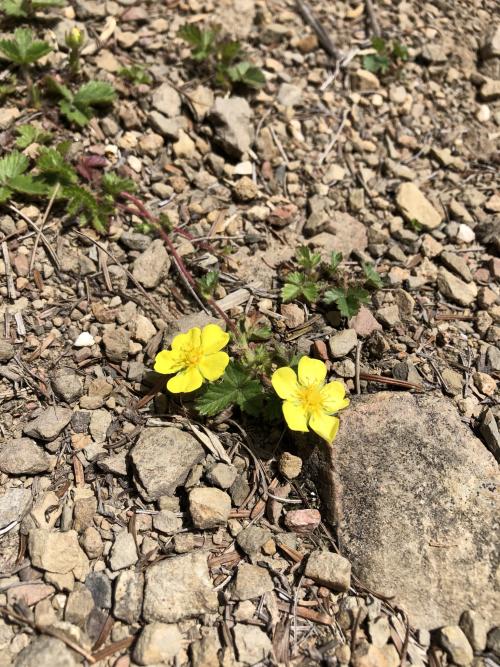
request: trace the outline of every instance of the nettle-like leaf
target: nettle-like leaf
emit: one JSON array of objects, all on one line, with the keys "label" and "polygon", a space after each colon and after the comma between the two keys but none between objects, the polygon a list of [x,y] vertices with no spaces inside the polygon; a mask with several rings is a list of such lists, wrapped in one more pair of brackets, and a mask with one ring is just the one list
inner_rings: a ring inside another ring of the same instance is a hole
[{"label": "nettle-like leaf", "polygon": [[77,176],[76,172],[70,164],[65,161],[64,156],[57,148],[43,148],[40,152],[37,160],[36,165],[41,174],[48,180],[54,182],[58,182],[69,185],[77,182]]},{"label": "nettle-like leaf", "polygon": [[243,61],[227,68],[226,72],[228,77],[232,83],[240,83],[251,88],[258,89],[265,85],[266,81],[264,74],[261,69],[246,61]]},{"label": "nettle-like leaf", "polygon": [[332,251],[330,259],[330,262],[328,267],[331,273],[337,272],[336,271],[343,259],[343,255],[342,252],[334,251]]},{"label": "nettle-like leaf", "polygon": [[83,110],[88,109],[93,107],[106,106],[112,103],[116,97],[116,93],[114,87],[110,83],[102,81],[89,81],[89,82],[81,86],[73,98],[73,103],[78,109]]},{"label": "nettle-like leaf", "polygon": [[196,406],[200,414],[206,416],[212,416],[217,414],[232,405],[236,405],[243,411],[253,415],[257,414],[261,403],[262,395],[262,387],[258,381],[249,376],[248,372],[235,362],[231,362],[226,369],[224,376],[220,382],[209,384],[205,392],[196,400]]},{"label": "nettle-like leaf", "polygon": [[296,251],[296,255],[297,263],[303,268],[308,271],[314,270],[321,262],[321,254],[319,253],[312,252],[308,246],[300,246]]},{"label": "nettle-like leaf", "polygon": [[136,184],[132,179],[119,176],[116,172],[109,172],[104,174],[101,180],[101,186],[104,192],[114,198],[120,195],[121,192],[126,192],[133,193],[136,189]]},{"label": "nettle-like leaf", "polygon": [[374,54],[370,54],[363,57],[363,68],[373,73],[377,73],[386,74],[389,69],[390,65],[389,59],[386,55]]},{"label": "nettle-like leaf", "polygon": [[76,216],[81,227],[90,224],[100,233],[105,233],[107,229],[109,217],[113,212],[113,207],[109,202],[103,201],[98,201],[90,191],[83,187],[75,185],[64,187],[63,193],[67,201],[67,207],[66,211],[69,216]]},{"label": "nettle-like leaf", "polygon": [[51,7],[61,7],[66,5],[66,0],[2,0],[0,3],[0,8],[8,17],[23,18],[30,17],[34,12],[43,9],[47,9]]},{"label": "nettle-like leaf", "polygon": [[292,272],[287,276],[286,281],[281,290],[281,297],[284,302],[288,302],[300,298],[304,298],[310,303],[314,303],[319,298],[319,291],[317,286],[313,281],[303,274],[299,272]]},{"label": "nettle-like leaf", "polygon": [[52,49],[48,43],[44,41],[34,40],[32,30],[20,28],[15,30],[13,40],[0,40],[0,51],[6,59],[20,66],[25,66],[35,62],[52,51]]},{"label": "nettle-like leaf", "polygon": [[214,292],[217,287],[219,283],[219,272],[216,270],[212,270],[207,272],[204,276],[197,280],[198,286],[202,295],[206,298],[213,296]]},{"label": "nettle-like leaf", "polygon": [[367,262],[362,263],[362,267],[365,277],[367,285],[376,289],[379,289],[383,287],[383,282],[382,278],[373,265]]},{"label": "nettle-like leaf", "polygon": [[18,151],[12,151],[11,153],[1,159],[0,160],[0,183],[4,185],[14,178],[25,172],[29,165],[29,158]]},{"label": "nettle-like leaf", "polygon": [[144,84],[148,85],[152,83],[153,80],[150,74],[146,71],[144,67],[136,64],[130,65],[132,66],[122,68],[118,71],[118,75],[136,85],[140,84]]},{"label": "nettle-like leaf", "polygon": [[203,30],[198,26],[191,24],[186,24],[179,29],[178,36],[185,40],[189,44],[193,47],[191,54],[192,58],[197,61],[201,61],[205,60],[210,56],[214,49],[215,42],[218,32],[218,28],[207,29]]},{"label": "nettle-like leaf", "polygon": [[46,143],[52,139],[52,133],[44,131],[44,130],[34,125],[27,124],[16,127],[16,131],[18,135],[15,143],[17,147],[24,149],[34,143],[38,143],[41,144]]},{"label": "nettle-like leaf", "polygon": [[369,293],[361,287],[349,287],[347,288],[333,288],[325,292],[324,299],[327,304],[335,304],[343,317],[350,318],[357,314],[362,304],[368,302],[370,297]]},{"label": "nettle-like leaf", "polygon": [[11,153],[0,160],[0,202],[2,203],[8,200],[12,196],[13,192],[17,192],[32,196],[40,196],[46,194],[47,190],[46,184],[30,175],[25,173],[29,165],[29,159],[24,155],[18,151],[12,151]]}]

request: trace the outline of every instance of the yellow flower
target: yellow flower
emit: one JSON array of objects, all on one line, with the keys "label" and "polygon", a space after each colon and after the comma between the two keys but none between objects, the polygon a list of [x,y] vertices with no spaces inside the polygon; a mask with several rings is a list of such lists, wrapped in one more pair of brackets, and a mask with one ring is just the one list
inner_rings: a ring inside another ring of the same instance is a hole
[{"label": "yellow flower", "polygon": [[210,324],[201,329],[196,326],[186,333],[181,333],[174,338],[171,345],[172,350],[163,350],[156,356],[154,370],[161,374],[177,374],[167,382],[167,388],[171,393],[191,392],[199,388],[205,380],[214,381],[222,376],[229,362],[229,356],[220,350],[228,344],[229,334],[223,331],[218,325]]},{"label": "yellow flower", "polygon": [[336,435],[339,427],[339,419],[331,415],[349,405],[349,400],[345,398],[345,389],[341,382],[335,381],[325,384],[327,370],[325,364],[321,361],[304,356],[300,360],[298,366],[298,376],[292,368],[286,367],[280,368],[273,373],[272,384],[278,396],[284,400],[282,408],[286,422],[291,430],[307,432],[310,428],[331,445]]}]

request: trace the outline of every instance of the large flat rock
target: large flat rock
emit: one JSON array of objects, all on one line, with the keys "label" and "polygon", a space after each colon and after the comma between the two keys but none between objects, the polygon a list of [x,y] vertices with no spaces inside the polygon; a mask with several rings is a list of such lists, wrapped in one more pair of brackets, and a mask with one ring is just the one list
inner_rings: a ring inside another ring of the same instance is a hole
[{"label": "large flat rock", "polygon": [[500,617],[500,557],[498,546],[500,515],[500,476],[493,456],[461,420],[453,403],[439,395],[413,395],[409,393],[382,392],[353,400],[350,408],[342,413],[340,432],[332,447],[319,449],[311,457],[311,467],[326,505],[328,521],[337,524],[342,554],[351,560],[354,572],[365,585],[384,595],[395,596],[393,602],[406,610],[414,626],[426,629],[457,623],[462,612],[467,609],[477,610],[492,623]]}]

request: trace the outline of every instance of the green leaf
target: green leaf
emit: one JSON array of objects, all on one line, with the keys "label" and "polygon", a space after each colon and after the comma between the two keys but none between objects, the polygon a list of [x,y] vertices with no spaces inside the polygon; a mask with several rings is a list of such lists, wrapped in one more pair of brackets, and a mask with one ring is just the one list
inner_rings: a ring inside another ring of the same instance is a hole
[{"label": "green leaf", "polygon": [[0,5],[0,9],[9,17],[23,18],[27,17],[27,13],[23,8],[23,0],[3,0]]},{"label": "green leaf", "polygon": [[18,151],[12,151],[12,152],[0,160],[0,183],[4,185],[8,184],[10,180],[24,173],[28,167],[29,163],[29,158]]},{"label": "green leaf", "polygon": [[52,51],[52,49],[47,42],[34,40],[32,30],[20,28],[15,30],[14,36],[14,40],[0,40],[0,50],[8,60],[18,65],[28,65],[35,62]]},{"label": "green leaf", "polygon": [[61,100],[59,103],[59,107],[61,112],[67,119],[69,121],[74,123],[80,127],[84,127],[88,124],[91,119],[91,115],[83,112],[75,107],[73,103],[66,100]]},{"label": "green leaf", "polygon": [[89,82],[81,86],[73,98],[73,104],[79,109],[85,113],[90,107],[103,106],[111,104],[114,100],[116,96],[115,90],[111,84],[103,81],[89,81]]},{"label": "green leaf", "polygon": [[366,279],[366,283],[371,287],[378,289],[383,288],[383,281],[380,275],[376,270],[372,264],[365,262],[362,265],[363,271]]},{"label": "green leaf", "polygon": [[72,166],[65,161],[63,155],[55,148],[43,148],[40,152],[36,165],[39,170],[44,176],[51,177],[55,177],[55,180],[64,184],[69,185],[77,182],[77,175]]},{"label": "green leaf", "polygon": [[216,270],[211,270],[198,280],[198,286],[202,295],[206,298],[213,296],[215,290],[219,283],[219,272]]},{"label": "green leaf", "polygon": [[34,143],[47,143],[52,137],[52,133],[46,132],[42,129],[34,125],[27,124],[16,127],[16,130],[18,137],[15,142],[17,147],[24,149]]},{"label": "green leaf", "polygon": [[217,58],[223,66],[229,66],[241,52],[241,45],[239,41],[227,41],[227,40],[218,43],[216,47],[216,54]]},{"label": "green leaf", "polygon": [[32,6],[34,10],[46,9],[52,7],[62,7],[66,6],[66,0],[32,0]]},{"label": "green leaf", "polygon": [[104,192],[115,198],[122,192],[134,193],[136,189],[136,185],[132,179],[121,177],[115,172],[109,172],[104,174],[101,180],[101,186]]},{"label": "green leaf", "polygon": [[36,196],[42,196],[47,194],[47,185],[40,180],[37,180],[29,174],[21,174],[9,180],[9,187],[16,191],[27,195]]},{"label": "green leaf", "polygon": [[230,80],[234,83],[241,83],[249,87],[257,89],[265,85],[266,80],[262,70],[248,62],[244,61],[233,66],[227,68],[227,74]]},{"label": "green leaf", "polygon": [[9,188],[4,186],[0,186],[0,204],[5,202],[8,201],[12,194],[12,190]]},{"label": "green leaf", "polygon": [[409,59],[409,53],[407,47],[403,45],[399,42],[395,41],[392,46],[392,54],[394,59],[399,60],[406,63]]},{"label": "green leaf", "polygon": [[73,102],[73,95],[69,88],[62,84],[52,77],[48,76],[44,79],[45,85],[49,93],[51,93],[59,97],[61,97],[69,102]]},{"label": "green leaf", "polygon": [[310,282],[302,286],[302,294],[305,299],[310,303],[316,302],[319,296],[319,292],[317,287],[314,283]]},{"label": "green leaf", "polygon": [[386,41],[384,38],[375,36],[377,37],[373,37],[371,41],[372,47],[376,50],[378,54],[384,54],[386,51]]},{"label": "green leaf", "polygon": [[327,304],[335,303],[343,317],[350,318],[357,314],[362,304],[369,301],[369,293],[365,290],[359,287],[350,287],[346,289],[338,288],[333,288],[325,292],[324,299]]},{"label": "green leaf", "polygon": [[216,28],[205,30],[200,29],[198,26],[191,24],[187,24],[179,28],[178,35],[193,47],[191,55],[194,60],[198,61],[202,61],[207,59],[213,51],[215,42],[218,32]]},{"label": "green leaf", "polygon": [[388,71],[390,64],[388,57],[384,55],[372,54],[363,57],[363,68],[373,73],[379,73],[384,74]]},{"label": "green leaf", "polygon": [[343,260],[343,256],[342,252],[334,251],[333,250],[331,254],[329,268],[332,273],[335,272],[342,261]]},{"label": "green leaf", "polygon": [[308,271],[311,271],[318,266],[321,262],[321,254],[312,252],[308,246],[300,246],[296,251],[296,255],[297,263],[303,268]]},{"label": "green leaf", "polygon": [[151,76],[142,66],[136,64],[130,65],[132,66],[122,68],[118,71],[118,75],[137,85],[140,84],[151,84],[153,80]]},{"label": "green leaf", "polygon": [[248,372],[243,369],[238,363],[231,362],[226,369],[225,373],[221,381],[208,385],[206,391],[200,396],[196,402],[196,407],[201,415],[210,416],[217,414],[231,405],[238,405],[242,411],[248,412],[255,415],[258,400],[262,397],[262,388],[259,382],[249,376]]},{"label": "green leaf", "polygon": [[305,298],[308,302],[313,303],[318,299],[319,293],[317,286],[313,281],[307,278],[304,274],[297,272],[292,272],[286,277],[286,282],[281,291],[281,297],[284,302],[288,302],[301,296]]}]

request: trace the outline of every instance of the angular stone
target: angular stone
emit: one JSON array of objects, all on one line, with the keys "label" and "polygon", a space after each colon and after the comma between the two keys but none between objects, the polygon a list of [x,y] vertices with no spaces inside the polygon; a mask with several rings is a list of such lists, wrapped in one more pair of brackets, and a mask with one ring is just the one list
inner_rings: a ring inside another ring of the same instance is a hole
[{"label": "angular stone", "polygon": [[105,332],[102,339],[104,345],[106,357],[112,362],[119,363],[127,359],[128,355],[130,338],[130,333],[123,327],[117,327]]},{"label": "angular stone", "polygon": [[26,425],[23,430],[23,433],[28,436],[46,441],[51,441],[55,439],[68,424],[70,422],[72,415],[71,409],[57,406],[52,406],[47,408],[37,417]]},{"label": "angular stone", "polygon": [[6,362],[10,360],[15,354],[15,348],[13,344],[9,341],[2,338],[0,338],[0,362]]},{"label": "angular stone", "polygon": [[357,346],[357,332],[353,329],[346,329],[331,336],[328,343],[329,345],[330,352],[333,358],[340,358],[345,356]]},{"label": "angular stone", "polygon": [[253,599],[259,597],[265,593],[272,591],[274,587],[272,579],[268,571],[260,566],[248,564],[243,562],[239,565],[235,581],[233,592],[233,598],[241,601]]},{"label": "angular stone", "polygon": [[170,268],[171,262],[164,243],[161,239],[154,239],[149,246],[134,262],[132,274],[135,279],[144,287],[148,289],[152,289],[158,286],[165,277]]},{"label": "angular stone", "polygon": [[342,415],[339,433],[331,448],[316,451],[312,456],[310,473],[323,495],[329,520],[336,523],[343,552],[349,559],[357,576],[369,587],[386,595],[394,595],[394,603],[406,610],[414,627],[430,629],[455,623],[464,609],[474,609],[486,618],[500,618],[500,598],[494,584],[499,565],[499,555],[493,540],[500,509],[500,501],[492,491],[500,482],[498,467],[492,455],[462,421],[454,404],[440,395],[413,395],[409,393],[380,393],[352,399],[350,407]]},{"label": "angular stone", "polygon": [[461,615],[459,623],[460,627],[467,638],[472,648],[476,652],[483,652],[486,648],[489,625],[485,619],[477,612],[473,610],[467,610]]},{"label": "angular stone", "polygon": [[444,297],[453,301],[463,306],[467,306],[473,303],[477,296],[477,288],[475,283],[467,283],[460,279],[444,268],[440,267],[438,272],[437,281],[437,285],[439,290]]},{"label": "angular stone", "polygon": [[143,613],[144,619],[149,622],[156,621],[170,623],[216,611],[218,606],[218,599],[209,575],[206,552],[199,551],[161,561],[151,566],[146,572]]},{"label": "angular stone", "polygon": [[134,660],[141,665],[151,665],[168,661],[179,655],[182,649],[182,635],[176,624],[157,623],[145,625],[134,647]]},{"label": "angular stone", "polygon": [[441,260],[446,267],[454,272],[467,282],[471,282],[473,278],[472,274],[464,258],[459,255],[447,251],[443,251],[440,256]]},{"label": "angular stone", "polygon": [[0,444],[0,472],[12,475],[33,475],[44,472],[50,469],[50,460],[45,451],[30,438],[19,438],[12,440],[8,440]]},{"label": "angular stone", "polygon": [[182,519],[178,517],[175,513],[169,510],[162,510],[153,516],[153,525],[156,530],[167,535],[172,535],[180,531],[182,527]]},{"label": "angular stone", "polygon": [[238,471],[233,465],[221,462],[214,465],[207,473],[207,479],[209,482],[222,489],[227,489],[231,487],[237,477]]},{"label": "angular stone", "polygon": [[313,246],[330,253],[334,251],[341,252],[346,259],[354,250],[361,251],[365,250],[368,244],[367,231],[365,225],[349,214],[341,211],[334,211],[325,217],[323,223],[320,228],[322,232],[309,239],[309,243]]},{"label": "angular stone", "polygon": [[250,556],[258,554],[261,550],[262,547],[272,536],[271,532],[266,528],[254,525],[250,525],[239,532],[236,538],[236,541],[238,545],[246,554]]},{"label": "angular stone", "polygon": [[213,667],[219,663],[218,652],[221,647],[216,628],[202,628],[203,637],[198,641],[193,642],[190,647],[191,653],[191,658],[193,667]]},{"label": "angular stone", "polygon": [[117,578],[115,586],[114,597],[113,615],[128,624],[137,623],[140,617],[143,603],[144,577],[143,573],[130,570],[122,572]]},{"label": "angular stone", "polygon": [[85,631],[88,618],[94,608],[94,600],[91,591],[83,585],[79,584],[75,588],[68,596],[65,609],[64,620],[77,626]]},{"label": "angular stone", "polygon": [[266,633],[260,627],[238,623],[233,629],[238,660],[245,665],[253,665],[262,661],[266,660],[272,649],[272,642]]},{"label": "angular stone", "polygon": [[229,495],[219,489],[207,487],[200,487],[192,490],[189,495],[189,510],[194,526],[200,529],[205,529],[218,527],[226,524],[231,510],[231,499]]},{"label": "angular stone", "polygon": [[253,141],[254,131],[251,121],[253,113],[251,108],[248,103],[244,98],[236,97],[225,98],[217,97],[210,112],[209,119],[214,126],[217,140],[225,151],[231,156],[238,159],[249,149]]},{"label": "angular stone", "polygon": [[43,635],[34,638],[16,657],[13,667],[77,667],[78,663],[74,653],[68,648],[64,642],[58,639]]},{"label": "angular stone", "polygon": [[354,329],[358,336],[367,337],[376,331],[382,331],[382,326],[375,318],[369,309],[362,305],[357,314],[349,320],[349,326]]},{"label": "angular stone", "polygon": [[302,468],[302,459],[288,452],[283,452],[280,456],[278,464],[280,473],[286,478],[290,480],[294,479],[300,475]]},{"label": "angular stone", "polygon": [[487,649],[494,653],[497,658],[500,658],[500,626],[495,626],[497,627],[492,628],[488,634],[487,641]]},{"label": "angular stone", "polygon": [[21,487],[2,489],[3,493],[0,497],[0,530],[15,521],[20,521],[30,509],[32,504],[32,499],[31,490]]},{"label": "angular stone", "polygon": [[55,394],[67,403],[75,402],[81,395],[83,390],[83,385],[82,381],[77,373],[66,370],[68,371],[59,373],[54,379],[52,384]]},{"label": "angular stone", "polygon": [[112,605],[112,594],[111,581],[105,572],[94,572],[89,573],[85,580],[85,585],[90,592],[94,601],[94,605],[100,609],[110,609]]},{"label": "angular stone", "polygon": [[163,495],[172,495],[178,486],[184,483],[190,471],[204,457],[204,450],[200,443],[191,435],[174,427],[153,427],[144,429],[131,453],[131,460],[134,470],[134,481],[139,492],[146,501],[156,500]]},{"label": "angular stone", "polygon": [[29,534],[28,544],[32,565],[48,572],[60,574],[66,574],[79,567],[83,562],[87,563],[87,558],[79,546],[77,533],[73,530],[60,533],[39,529],[32,529]]},{"label": "angular stone", "polygon": [[123,530],[116,535],[111,551],[109,562],[111,570],[115,571],[127,568],[135,564],[138,560],[138,556],[135,541],[133,535],[126,530]]},{"label": "angular stone", "polygon": [[178,91],[167,83],[164,83],[152,93],[151,103],[154,109],[155,109],[166,116],[172,118],[180,115],[181,109],[181,98]]},{"label": "angular stone", "polygon": [[408,182],[400,185],[396,195],[396,203],[401,213],[407,221],[417,220],[422,227],[427,230],[437,228],[441,223],[444,217],[439,213],[415,184]]},{"label": "angular stone", "polygon": [[466,636],[460,627],[456,625],[452,625],[439,628],[439,640],[441,645],[448,654],[452,662],[461,667],[465,667],[471,664],[474,656],[471,645],[468,641]]},{"label": "angular stone", "polygon": [[31,582],[24,585],[17,586],[10,588],[7,592],[7,600],[9,605],[12,605],[18,602],[24,603],[28,606],[32,606],[54,594],[56,590],[51,586],[46,584],[41,581]]},{"label": "angular stone", "polygon": [[348,590],[350,586],[351,576],[351,564],[347,559],[335,553],[320,550],[316,550],[310,554],[307,560],[304,572],[305,576],[312,579],[321,585],[336,591],[344,592]]},{"label": "angular stone", "polygon": [[285,518],[285,525],[289,530],[298,534],[308,534],[314,531],[319,525],[321,521],[321,515],[319,511],[315,509],[301,509],[297,510],[292,510],[287,512]]}]

